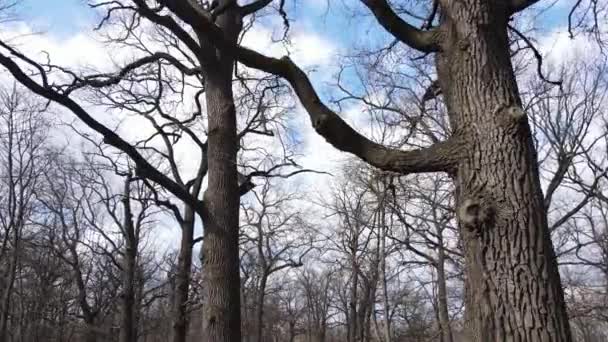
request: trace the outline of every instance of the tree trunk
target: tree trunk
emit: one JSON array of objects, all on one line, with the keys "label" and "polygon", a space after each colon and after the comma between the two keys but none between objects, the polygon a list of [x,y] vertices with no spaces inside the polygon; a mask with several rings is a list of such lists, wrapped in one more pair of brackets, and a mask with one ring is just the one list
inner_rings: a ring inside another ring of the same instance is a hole
[{"label": "tree trunk", "polygon": [[357,308],[358,300],[358,273],[357,269],[355,252],[351,256],[351,268],[352,272],[349,302],[349,313],[347,318],[348,336],[348,342],[356,342],[358,334],[359,329],[358,324],[358,312]]},{"label": "tree trunk", "polygon": [[188,320],[186,309],[186,305],[189,297],[189,288],[192,264],[192,254],[194,230],[194,212],[191,206],[186,205],[183,221],[181,227],[182,234],[181,241],[174,292],[173,311],[172,342],[185,342],[187,334]]},{"label": "tree trunk", "polygon": [[295,340],[296,334],[295,327],[295,323],[294,321],[290,321],[289,324],[289,328],[288,332],[289,334],[288,341],[290,342],[294,342]]},{"label": "tree trunk", "polygon": [[[239,194],[236,162],[238,145],[235,107],[232,89],[232,76],[234,57],[228,53],[218,51],[216,60],[207,66],[205,71],[207,112],[208,116],[208,186],[204,196],[203,221],[205,233],[202,252],[203,266],[203,342],[237,342],[241,340],[240,312],[240,279],[238,238],[239,222]],[[231,6],[232,0],[220,0],[217,6],[228,8],[216,19],[216,24],[223,30],[225,37],[236,43],[242,25],[240,17]],[[208,44],[203,44],[203,49],[209,48]],[[204,33],[198,36],[204,37]]]},{"label": "tree trunk", "polygon": [[123,226],[125,242],[126,246],[124,251],[122,267],[122,287],[120,315],[121,324],[119,334],[119,342],[135,342],[136,338],[134,322],[135,310],[135,285],[136,279],[135,275],[137,266],[136,261],[138,250],[137,236],[133,221],[130,198],[130,187],[131,177],[126,177],[123,196],[124,220]]},{"label": "tree trunk", "polygon": [[[260,285],[258,289],[258,296],[256,306],[256,327],[255,331],[256,335],[255,342],[263,342],[263,334],[264,320],[263,318],[264,312],[265,290],[267,282],[267,276],[265,273],[260,280]],[[262,271],[266,273],[266,270]]]},{"label": "tree trunk", "polygon": [[203,247],[203,292],[205,303],[203,329],[204,341],[240,341],[240,315],[238,227],[239,198],[236,168],[236,126],[235,109],[232,97],[231,79],[221,81],[215,77],[210,77],[207,81],[207,100],[209,120],[209,142],[208,155],[209,161],[208,186],[204,198],[205,207],[203,220],[205,232]]},{"label": "tree trunk", "polygon": [[508,11],[506,2],[482,0],[465,0],[446,4],[449,15],[441,16],[447,43],[437,55],[437,71],[454,132],[465,139],[467,157],[459,164],[456,178],[459,221],[465,249],[466,271],[466,321],[467,341],[572,341],[555,255],[551,242],[539,179],[537,159],[527,118],[523,112],[511,62],[507,34]]},{"label": "tree trunk", "polygon": [[85,335],[84,340],[87,342],[97,342],[97,328],[95,324],[95,319],[85,314],[84,320],[85,324]]},{"label": "tree trunk", "polygon": [[[380,215],[381,223],[379,228],[380,236],[380,253],[379,257],[380,267],[380,272],[382,291],[383,304],[384,318],[382,328],[383,338],[384,342],[392,342],[390,309],[388,287],[388,278],[386,273],[387,265],[386,266],[387,253],[386,238],[387,238],[389,226],[387,225],[386,214],[386,207],[383,202],[387,199],[385,195],[382,199],[382,205]],[[374,318],[376,315],[374,312]]]},{"label": "tree trunk", "polygon": [[447,290],[445,271],[445,250],[444,250],[441,236],[442,232],[438,232],[439,240],[439,245],[437,261],[437,291],[438,313],[441,335],[441,342],[452,342],[453,338],[450,326],[450,322],[448,309]]},{"label": "tree trunk", "polygon": [[15,243],[9,264],[8,269],[5,276],[3,289],[2,294],[0,312],[0,341],[7,341],[8,335],[8,320],[10,313],[10,309],[11,299],[15,281],[17,271],[18,253],[18,245]]}]

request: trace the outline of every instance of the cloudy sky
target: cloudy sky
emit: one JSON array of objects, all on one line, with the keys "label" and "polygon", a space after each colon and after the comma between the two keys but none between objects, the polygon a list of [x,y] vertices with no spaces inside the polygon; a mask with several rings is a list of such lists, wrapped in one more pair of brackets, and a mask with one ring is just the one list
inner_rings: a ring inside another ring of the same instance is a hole
[{"label": "cloudy sky", "polygon": [[[378,46],[392,39],[377,26],[358,2],[354,0],[299,0],[287,11],[292,20],[291,45],[271,44],[271,38],[281,34],[276,16],[271,20],[265,18],[247,38],[246,44],[266,54],[280,57],[288,51],[296,62],[307,71],[321,95],[327,97],[330,92],[332,81],[341,57],[365,46]],[[24,0],[18,9],[18,21],[10,24],[13,35],[20,34],[20,48],[40,57],[42,51],[48,52],[55,64],[67,66],[94,65],[98,66],[111,65],[110,61],[116,62],[117,57],[102,44],[93,29],[100,18],[100,14],[89,8],[84,0]],[[540,33],[539,44],[541,51],[548,56],[550,63],[561,63],[571,55],[587,49],[584,40],[571,41],[567,36],[565,28],[568,7],[572,5],[572,0],[560,0],[548,10],[539,14],[532,11],[523,19],[528,25],[543,29]],[[299,130],[301,145],[298,150],[303,156],[300,161],[304,167],[335,173],[341,163],[347,156],[336,151],[312,130],[307,117],[301,108],[297,108],[293,119]],[[325,189],[332,180],[330,176],[309,175],[301,177],[300,182],[313,191]],[[354,107],[340,114],[362,131],[367,131],[365,116]],[[42,34],[27,35],[34,32]]]}]

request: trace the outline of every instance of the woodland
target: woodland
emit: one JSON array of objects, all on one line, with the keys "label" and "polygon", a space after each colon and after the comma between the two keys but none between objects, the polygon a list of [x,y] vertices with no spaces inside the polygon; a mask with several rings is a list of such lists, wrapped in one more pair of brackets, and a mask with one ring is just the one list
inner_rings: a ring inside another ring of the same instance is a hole
[{"label": "woodland", "polygon": [[[0,342],[493,342],[608,341],[608,125],[607,2],[600,0],[93,0],[64,1],[0,0]],[[33,18],[51,17],[52,5],[56,23],[81,25],[60,37],[55,31],[40,29]],[[85,12],[91,20],[68,14],[71,5]]]}]

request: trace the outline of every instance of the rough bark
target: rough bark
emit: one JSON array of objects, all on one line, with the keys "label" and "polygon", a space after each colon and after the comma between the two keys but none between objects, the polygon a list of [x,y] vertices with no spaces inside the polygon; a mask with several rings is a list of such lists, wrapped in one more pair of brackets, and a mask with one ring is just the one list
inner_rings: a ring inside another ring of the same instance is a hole
[{"label": "rough bark", "polygon": [[[234,59],[230,52],[218,51],[215,60],[206,66],[206,96],[208,119],[208,187],[203,198],[204,206],[202,216],[205,234],[202,250],[203,284],[203,340],[211,342],[235,342],[241,340],[240,312],[240,279],[238,237],[239,221],[239,192],[236,163],[238,143],[235,108],[232,89],[232,75]],[[236,10],[228,8],[217,18],[216,23],[226,37],[235,44],[242,26],[241,19]],[[198,32],[202,45],[207,46],[204,31]],[[218,6],[227,6],[232,0],[223,0],[218,2]]]},{"label": "rough bark", "polygon": [[209,161],[208,186],[204,198],[203,220],[205,232],[202,255],[203,265],[203,294],[205,302],[203,312],[203,331],[206,341],[240,341],[240,293],[238,245],[238,223],[239,197],[236,168],[236,127],[235,110],[232,97],[231,80],[227,82],[213,77],[208,77],[207,100],[209,119],[209,146],[208,155]]},{"label": "rough bark", "polygon": [[571,337],[557,264],[551,242],[539,179],[537,158],[526,116],[523,112],[510,58],[507,34],[508,9],[506,3],[484,0],[467,0],[463,2],[446,1],[441,5],[449,14],[441,17],[445,38],[441,53],[437,53],[437,68],[439,79],[454,131],[466,139],[466,157],[459,164],[456,178],[459,220],[464,241],[466,265],[466,329],[468,341],[571,341]]}]

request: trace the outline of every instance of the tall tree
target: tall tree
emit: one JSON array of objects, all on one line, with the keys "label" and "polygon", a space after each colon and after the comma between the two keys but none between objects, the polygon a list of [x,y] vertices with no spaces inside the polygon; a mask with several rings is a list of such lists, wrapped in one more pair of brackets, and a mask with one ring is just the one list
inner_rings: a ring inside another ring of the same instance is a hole
[{"label": "tall tree", "polygon": [[[321,101],[306,74],[289,58],[272,58],[237,45],[243,18],[269,6],[273,0],[260,0],[241,5],[235,0],[204,2],[180,0],[104,2],[97,5],[135,12],[159,27],[169,31],[189,49],[203,70],[207,102],[209,139],[209,185],[202,202],[191,196],[186,189],[153,167],[133,146],[91,117],[69,94],[77,88],[117,82],[136,67],[163,59],[183,69],[183,65],[165,55],[152,55],[131,64],[116,74],[78,78],[65,87],[58,87],[48,80],[47,69],[4,43],[2,47],[9,53],[0,54],[0,62],[17,80],[36,93],[67,107],[88,125],[102,135],[106,142],[128,154],[135,162],[140,175],[164,186],[175,195],[199,208],[206,230],[203,251],[205,304],[203,317],[204,339],[208,341],[238,341],[240,337],[238,258],[238,185],[236,167],[237,135],[231,76],[235,62],[282,77],[290,83],[309,115],[316,131],[338,149],[354,154],[375,167],[399,173],[446,172],[455,180],[456,204],[465,253],[467,340],[570,341],[571,337],[556,259],[551,242],[546,209],[539,179],[538,162],[527,116],[523,108],[512,65],[508,32],[511,18],[537,1],[533,0],[492,1],[488,0],[436,1],[422,30],[403,20],[387,0],[364,0],[360,1],[396,40],[418,51],[434,55],[438,87],[442,93],[451,128],[450,137],[425,148],[407,151],[375,143],[357,132]],[[25,64],[39,73],[39,80],[23,70]],[[599,26],[594,22],[588,29],[599,34]],[[280,0],[279,11],[285,18],[284,1]],[[578,1],[572,12],[578,12],[582,6]]]}]

